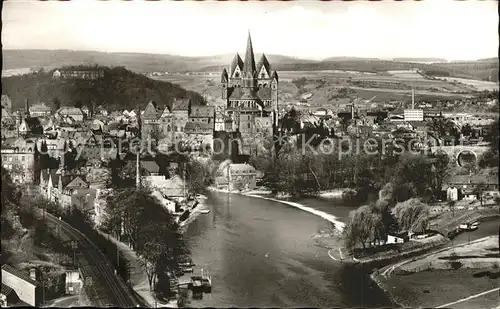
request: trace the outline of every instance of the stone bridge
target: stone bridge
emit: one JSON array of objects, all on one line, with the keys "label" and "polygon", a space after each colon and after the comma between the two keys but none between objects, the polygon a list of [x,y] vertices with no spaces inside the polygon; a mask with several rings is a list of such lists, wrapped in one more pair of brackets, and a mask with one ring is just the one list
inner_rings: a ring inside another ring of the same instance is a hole
[{"label": "stone bridge", "polygon": [[436,153],[443,152],[447,154],[451,161],[455,162],[462,167],[462,163],[460,159],[464,154],[471,154],[474,156],[476,164],[477,164],[479,157],[484,153],[490,149],[488,145],[483,146],[473,145],[457,145],[455,146],[434,146],[430,147],[430,151],[434,154]]}]

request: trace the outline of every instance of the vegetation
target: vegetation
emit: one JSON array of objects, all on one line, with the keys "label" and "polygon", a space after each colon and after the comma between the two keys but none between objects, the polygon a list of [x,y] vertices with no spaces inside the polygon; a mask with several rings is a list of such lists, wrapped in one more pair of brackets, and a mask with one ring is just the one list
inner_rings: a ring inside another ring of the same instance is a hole
[{"label": "vegetation", "polygon": [[94,80],[72,79],[53,79],[52,71],[46,72],[42,71],[37,74],[27,74],[19,76],[13,76],[2,78],[2,93],[8,95],[12,102],[12,109],[23,108],[27,98],[30,104],[38,102],[44,102],[56,109],[59,104],[72,106],[86,105],[90,108],[101,105],[110,110],[144,108],[149,100],[153,100],[163,106],[171,105],[175,98],[192,98],[196,104],[204,103],[204,99],[197,93],[188,91],[177,85],[162,81],[153,80],[143,75],[132,72],[122,67],[77,66],[65,67],[64,70],[104,70],[104,77]]},{"label": "vegetation", "polygon": [[483,154],[479,161],[479,167],[499,167],[499,149],[500,139],[499,130],[500,132],[499,123],[498,117],[488,130],[488,134],[485,136],[485,140],[490,143],[490,148],[487,152]]},{"label": "vegetation", "polygon": [[141,258],[148,277],[149,284],[151,289],[157,290],[157,280],[168,283],[168,273],[176,270],[179,264],[188,251],[173,215],[166,210],[156,198],[152,196],[147,188],[127,189],[120,191],[116,191],[108,196],[106,209],[107,213],[104,227],[107,232],[117,236],[121,240],[128,242]]},{"label": "vegetation", "polygon": [[[183,57],[167,55],[148,54],[108,53],[81,51],[52,51],[30,50],[18,50],[14,51],[4,50],[5,63],[11,68],[19,68],[38,67],[42,62],[45,67],[55,67],[62,63],[74,65],[81,64],[91,58],[97,62],[109,66],[123,65],[137,72],[158,72],[219,71],[231,61],[233,55],[214,57]],[[443,74],[447,74],[454,77],[473,78],[484,80],[498,81],[498,59],[494,58],[475,61],[427,64],[395,60],[393,61],[387,60],[359,58],[349,58],[343,57],[326,59],[322,61],[299,59],[277,55],[267,55],[274,68],[279,71],[290,71],[305,70],[309,71],[328,70],[346,70],[376,72],[392,70],[408,70],[416,68],[430,73]]]}]

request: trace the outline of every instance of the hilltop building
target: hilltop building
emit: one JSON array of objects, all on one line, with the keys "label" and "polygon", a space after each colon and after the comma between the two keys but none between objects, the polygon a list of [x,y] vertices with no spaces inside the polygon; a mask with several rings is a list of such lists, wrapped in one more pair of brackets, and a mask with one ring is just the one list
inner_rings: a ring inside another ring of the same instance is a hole
[{"label": "hilltop building", "polygon": [[[228,70],[224,69],[221,75],[221,80],[222,98],[225,102],[225,108],[224,112],[216,109],[216,128],[220,130],[222,128],[227,132],[241,132],[243,146],[249,144],[249,140],[262,133],[268,136],[271,136],[278,117],[278,75],[276,71],[272,71],[272,67],[264,53],[257,64],[255,61],[251,37],[249,32],[248,37],[245,57],[243,61],[237,52]],[[249,149],[244,146],[242,151],[246,152],[244,149]]]}]

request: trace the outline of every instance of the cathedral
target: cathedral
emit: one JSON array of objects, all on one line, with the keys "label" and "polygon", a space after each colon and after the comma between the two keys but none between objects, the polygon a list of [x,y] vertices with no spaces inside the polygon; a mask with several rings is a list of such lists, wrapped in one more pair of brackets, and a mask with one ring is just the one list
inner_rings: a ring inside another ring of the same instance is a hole
[{"label": "cathedral", "polygon": [[222,98],[225,105],[217,107],[215,120],[216,126],[216,130],[230,132],[240,132],[243,143],[250,138],[269,137],[273,135],[274,126],[277,122],[278,108],[278,74],[273,70],[264,53],[257,64],[255,60],[251,37],[249,32],[247,43],[245,56],[243,61],[237,52],[231,63],[228,70],[224,69],[221,76],[221,82]]}]

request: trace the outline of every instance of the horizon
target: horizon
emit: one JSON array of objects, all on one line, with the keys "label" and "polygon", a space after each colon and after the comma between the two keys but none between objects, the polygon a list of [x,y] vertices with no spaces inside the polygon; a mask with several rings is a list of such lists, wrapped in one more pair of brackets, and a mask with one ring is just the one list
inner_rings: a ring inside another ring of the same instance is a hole
[{"label": "horizon", "polygon": [[[318,59],[306,58],[283,54],[275,54],[253,50],[256,56],[263,54],[270,56],[285,57],[300,60],[321,62],[326,60],[329,58],[336,58],[340,59],[344,58],[349,59],[369,59],[399,62],[398,58],[418,61],[418,59],[443,60],[447,62],[461,62],[478,61],[488,59],[498,59],[498,56],[493,56],[474,59],[448,59],[436,57],[385,57],[387,58],[379,57],[372,57],[342,56],[335,56]],[[35,49],[3,49],[3,51],[40,51],[71,52],[94,53],[119,54],[127,54],[167,56],[197,59],[198,58],[204,58],[228,56],[233,57],[237,52],[242,58],[245,54],[245,50],[231,53],[225,53],[210,55],[188,56],[166,53],[135,52],[127,51],[117,51],[107,52],[103,51],[86,49],[87,50],[71,49],[45,49],[37,48]],[[410,61],[402,61],[406,63]]]},{"label": "horizon", "polygon": [[[102,2],[94,1],[48,2],[29,1],[5,2],[2,13],[3,25],[2,40],[4,50],[62,50],[82,52],[127,53],[166,55],[192,58],[230,55],[244,50],[248,31],[250,31],[256,53],[319,61],[328,58],[375,58],[383,60],[398,58],[437,58],[449,61],[470,61],[495,57],[498,52],[497,16],[496,1],[462,2],[443,0],[428,0],[424,2],[381,2],[377,3],[347,2],[306,2],[302,1],[277,3],[247,2],[226,2],[222,3],[206,2]],[[88,17],[94,18],[95,23],[89,22]],[[268,19],[272,22],[253,22]],[[250,20],[250,23],[242,23],[241,20]],[[164,31],[174,28],[178,31]]]}]

